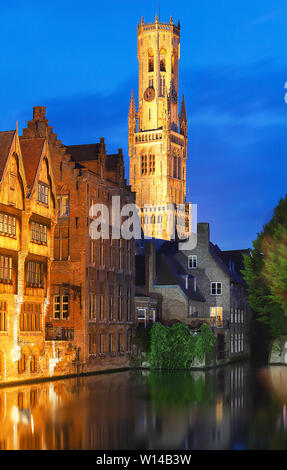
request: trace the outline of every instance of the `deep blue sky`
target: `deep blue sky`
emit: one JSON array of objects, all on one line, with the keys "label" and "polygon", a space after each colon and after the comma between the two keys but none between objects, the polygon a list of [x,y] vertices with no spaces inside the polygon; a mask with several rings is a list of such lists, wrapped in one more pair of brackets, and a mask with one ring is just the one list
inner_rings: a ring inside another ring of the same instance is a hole
[{"label": "deep blue sky", "polygon": [[[165,1],[160,4],[160,19],[167,22],[172,14],[175,22],[181,21],[180,94],[184,93],[187,107],[189,124],[189,150],[188,173],[189,200],[198,204],[198,220],[210,222],[212,240],[225,250],[249,247],[263,225],[270,219],[274,207],[287,191],[287,106],[284,101],[284,85],[287,80],[287,0],[231,0]],[[47,106],[47,117],[64,144],[97,142],[101,136],[105,136],[108,152],[114,152],[121,146],[124,151],[128,177],[127,120],[131,88],[137,93],[137,23],[143,14],[146,21],[153,21],[158,5],[155,1],[56,1],[15,1],[0,4],[1,23],[0,36],[1,49],[0,130],[13,129],[18,119],[20,130],[32,116],[32,107],[38,105]]]}]

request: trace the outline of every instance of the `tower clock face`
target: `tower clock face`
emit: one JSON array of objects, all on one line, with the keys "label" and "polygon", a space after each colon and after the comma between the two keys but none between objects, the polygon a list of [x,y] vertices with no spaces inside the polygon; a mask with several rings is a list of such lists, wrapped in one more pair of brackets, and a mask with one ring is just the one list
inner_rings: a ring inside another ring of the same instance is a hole
[{"label": "tower clock face", "polygon": [[146,89],[144,93],[144,97],[145,101],[148,101],[149,102],[153,100],[155,96],[155,92],[154,88],[150,87]]}]

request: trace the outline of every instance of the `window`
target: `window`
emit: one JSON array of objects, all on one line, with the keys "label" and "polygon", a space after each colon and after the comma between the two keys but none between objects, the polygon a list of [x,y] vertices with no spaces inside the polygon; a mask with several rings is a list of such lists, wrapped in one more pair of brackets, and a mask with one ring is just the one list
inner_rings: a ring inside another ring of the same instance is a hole
[{"label": "window", "polygon": [[49,201],[49,189],[48,185],[39,182],[38,185],[38,192],[37,197],[38,201],[46,205],[48,205]]},{"label": "window", "polygon": [[95,321],[96,319],[96,310],[97,296],[94,294],[89,294],[89,320],[91,320]]},{"label": "window", "polygon": [[32,356],[30,362],[30,372],[33,373],[37,372],[37,356],[33,355]]},{"label": "window", "polygon": [[154,70],[154,55],[152,50],[149,50],[148,53],[148,72],[153,72]]},{"label": "window", "polygon": [[31,261],[29,263],[28,261],[27,272],[27,285],[31,286],[32,287],[43,287],[44,283],[44,276],[43,271],[44,273],[44,267],[43,263]]},{"label": "window", "polygon": [[21,310],[20,319],[20,331],[41,331],[41,312],[42,314],[41,304],[36,304],[24,303],[22,306]]},{"label": "window", "polygon": [[22,354],[20,360],[18,362],[18,372],[19,374],[25,372],[26,370],[26,355],[24,354]]},{"label": "window", "polygon": [[63,295],[59,294],[61,295],[54,295],[54,319],[65,320],[69,318],[69,295],[65,294]]},{"label": "window", "polygon": [[220,282],[212,282],[211,285],[211,295],[221,295],[222,293],[222,283]]},{"label": "window", "polygon": [[0,331],[7,331],[6,314],[7,310],[7,306],[6,302],[1,301],[0,304]]},{"label": "window", "polygon": [[99,298],[99,318],[101,321],[105,320],[105,299],[104,295],[100,295]]},{"label": "window", "polygon": [[165,49],[161,49],[160,54],[160,71],[162,72],[166,72],[166,53]]},{"label": "window", "polygon": [[216,327],[221,328],[223,325],[223,308],[221,307],[210,307],[210,318],[214,319],[214,324],[215,322]]},{"label": "window", "polygon": [[100,339],[100,343],[99,345],[100,351],[98,351],[102,354],[105,353],[105,336],[104,334],[100,334],[99,339]]},{"label": "window", "polygon": [[145,328],[146,326],[146,309],[144,308],[137,308],[137,311],[138,323],[143,323]]},{"label": "window", "polygon": [[146,175],[148,171],[147,162],[147,157],[146,155],[142,155],[141,160],[141,171],[142,175]]},{"label": "window", "polygon": [[118,335],[118,351],[119,353],[123,352],[123,335],[124,334],[120,333]]},{"label": "window", "polygon": [[165,96],[165,90],[166,86],[165,77],[161,75],[160,78],[160,94],[161,96]]},{"label": "window", "polygon": [[114,353],[115,351],[114,336],[113,332],[112,334],[111,332],[109,335],[109,353]]},{"label": "window", "polygon": [[36,242],[46,244],[47,242],[47,226],[34,222],[32,222],[31,225],[31,238],[32,242]]},{"label": "window", "polygon": [[118,288],[118,320],[121,321],[123,320],[124,306],[124,304],[123,299],[124,301],[123,294],[123,287],[121,284]]},{"label": "window", "polygon": [[13,216],[8,215],[1,212],[0,215],[0,234],[6,235],[12,237],[16,237],[16,218]]},{"label": "window", "polygon": [[197,267],[197,256],[195,255],[189,255],[188,258],[188,269],[196,269]]},{"label": "window", "polygon": [[54,236],[54,256],[55,260],[67,260],[69,257],[69,227],[65,226],[61,226],[57,225],[55,229]]},{"label": "window", "polygon": [[89,354],[91,354],[95,355],[96,353],[96,332],[94,331],[90,331],[89,336]]},{"label": "window", "polygon": [[153,88],[154,82],[153,77],[149,77],[149,88]]},{"label": "window", "polygon": [[149,155],[149,172],[150,174],[154,174],[155,172],[155,155]]},{"label": "window", "polygon": [[67,217],[69,214],[69,197],[68,195],[65,195],[57,197],[58,203],[59,212],[58,215],[60,217]]},{"label": "window", "polygon": [[12,258],[7,256],[0,256],[0,282],[3,282],[12,283]]}]

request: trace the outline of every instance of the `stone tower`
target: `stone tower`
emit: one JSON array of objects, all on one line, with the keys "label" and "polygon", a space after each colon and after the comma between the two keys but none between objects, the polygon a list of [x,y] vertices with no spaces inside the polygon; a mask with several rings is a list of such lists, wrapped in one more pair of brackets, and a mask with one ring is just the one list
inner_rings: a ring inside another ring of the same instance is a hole
[{"label": "stone tower", "polygon": [[171,16],[169,23],[159,22],[157,15],[155,21],[151,23],[145,23],[143,17],[137,31],[139,71],[138,112],[136,108],[133,93],[131,99],[129,113],[129,146],[130,168],[130,184],[136,195],[136,201],[141,211],[142,225],[146,236],[168,239],[172,238],[173,228],[172,219],[174,214],[177,227],[177,233],[180,237],[187,232],[189,220],[189,211],[186,202],[186,170],[187,148],[187,119],[184,98],[182,101],[180,115],[178,109],[178,96],[179,92],[178,69],[180,54],[180,24],[175,25]]}]

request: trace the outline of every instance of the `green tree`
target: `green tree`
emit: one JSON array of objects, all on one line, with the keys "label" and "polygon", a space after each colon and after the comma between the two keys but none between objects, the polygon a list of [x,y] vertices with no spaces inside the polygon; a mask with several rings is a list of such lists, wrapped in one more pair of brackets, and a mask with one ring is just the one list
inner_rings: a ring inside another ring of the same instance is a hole
[{"label": "green tree", "polygon": [[263,228],[262,232],[258,234],[257,238],[253,243],[253,248],[251,251],[251,256],[244,255],[244,269],[242,272],[244,278],[248,286],[248,296],[249,304],[258,319],[268,326],[270,332],[273,337],[287,333],[287,314],[286,293],[287,285],[286,281],[287,275],[287,250],[286,246],[287,212],[287,194],[285,198],[280,200],[278,206],[274,209],[274,213],[272,218]]}]

